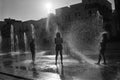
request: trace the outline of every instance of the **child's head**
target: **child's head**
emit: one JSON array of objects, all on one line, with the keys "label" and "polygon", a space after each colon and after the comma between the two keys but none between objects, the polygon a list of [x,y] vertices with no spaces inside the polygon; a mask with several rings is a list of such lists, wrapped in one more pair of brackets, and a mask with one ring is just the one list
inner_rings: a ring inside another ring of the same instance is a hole
[{"label": "child's head", "polygon": [[57,32],[56,35],[56,37],[61,37],[60,32]]}]

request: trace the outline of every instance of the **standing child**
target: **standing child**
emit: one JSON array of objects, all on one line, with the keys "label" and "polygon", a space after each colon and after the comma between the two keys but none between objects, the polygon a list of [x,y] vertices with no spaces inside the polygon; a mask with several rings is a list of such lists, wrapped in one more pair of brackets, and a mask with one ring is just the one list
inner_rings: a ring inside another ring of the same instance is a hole
[{"label": "standing child", "polygon": [[30,49],[32,57],[33,65],[35,61],[35,43],[33,38],[30,43]]},{"label": "standing child", "polygon": [[61,60],[61,64],[63,64],[63,58],[62,53],[63,45],[62,47],[63,39],[61,37],[60,33],[58,32],[57,31],[55,40],[56,48],[55,46],[56,53],[55,64],[57,65],[58,54],[60,53]]},{"label": "standing child", "polygon": [[103,33],[105,34],[102,34],[102,41],[100,43],[100,48],[101,46],[100,51],[98,62],[97,64],[101,64],[100,63],[102,57],[105,65],[106,63],[105,53],[104,55],[106,48],[106,44],[108,40],[107,37],[107,33]]}]

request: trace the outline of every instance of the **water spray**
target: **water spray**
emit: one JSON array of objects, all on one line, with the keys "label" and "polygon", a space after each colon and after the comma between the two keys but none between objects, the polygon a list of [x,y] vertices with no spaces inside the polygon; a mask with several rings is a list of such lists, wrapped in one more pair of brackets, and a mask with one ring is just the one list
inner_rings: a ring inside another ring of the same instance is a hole
[{"label": "water spray", "polygon": [[82,54],[83,53],[79,51],[74,45],[73,41],[71,39],[72,37],[69,33],[67,44],[68,42],[68,46],[70,49],[71,54],[73,54],[78,57],[81,58],[79,59],[83,61],[81,62],[86,62],[90,64],[94,64],[95,62],[95,61]]}]

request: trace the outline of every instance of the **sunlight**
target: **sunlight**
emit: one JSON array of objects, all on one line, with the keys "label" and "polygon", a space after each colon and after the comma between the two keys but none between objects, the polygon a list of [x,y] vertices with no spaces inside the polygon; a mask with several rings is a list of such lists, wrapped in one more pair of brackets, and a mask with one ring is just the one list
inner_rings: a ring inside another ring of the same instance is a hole
[{"label": "sunlight", "polygon": [[48,14],[51,13],[52,7],[52,3],[48,2],[50,3],[46,3],[45,7],[46,7]]}]

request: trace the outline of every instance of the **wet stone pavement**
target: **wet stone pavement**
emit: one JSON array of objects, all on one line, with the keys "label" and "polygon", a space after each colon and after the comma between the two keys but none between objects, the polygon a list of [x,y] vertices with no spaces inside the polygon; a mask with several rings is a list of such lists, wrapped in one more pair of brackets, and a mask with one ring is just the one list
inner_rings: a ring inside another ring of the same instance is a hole
[{"label": "wet stone pavement", "polygon": [[91,63],[86,62],[83,60],[79,61],[72,58],[66,55],[64,55],[64,59],[63,65],[60,64],[60,60],[59,60],[57,65],[55,65],[55,55],[44,55],[45,51],[43,51],[36,54],[36,60],[35,64],[32,64],[30,52],[22,54],[20,53],[12,53],[12,55],[0,55],[0,80],[120,80],[120,64],[119,62],[112,64],[113,63],[105,65],[101,64],[102,65],[96,65],[96,64],[91,62]]}]

